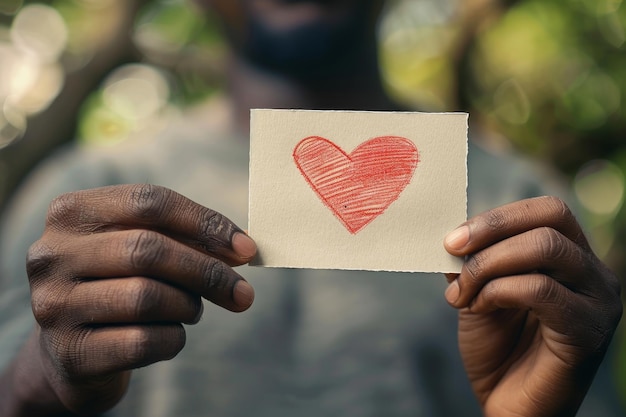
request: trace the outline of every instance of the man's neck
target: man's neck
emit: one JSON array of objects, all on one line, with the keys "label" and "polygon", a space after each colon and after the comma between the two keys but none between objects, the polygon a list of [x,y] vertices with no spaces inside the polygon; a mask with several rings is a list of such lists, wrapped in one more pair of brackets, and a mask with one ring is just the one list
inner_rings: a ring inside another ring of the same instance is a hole
[{"label": "man's neck", "polygon": [[390,99],[384,90],[377,62],[365,64],[348,76],[335,76],[331,74],[322,81],[303,80],[276,75],[253,66],[244,61],[234,58],[229,69],[229,89],[234,109],[235,117],[234,121],[243,134],[249,131],[249,109],[254,108],[276,108],[360,110],[398,110],[399,106]]}]

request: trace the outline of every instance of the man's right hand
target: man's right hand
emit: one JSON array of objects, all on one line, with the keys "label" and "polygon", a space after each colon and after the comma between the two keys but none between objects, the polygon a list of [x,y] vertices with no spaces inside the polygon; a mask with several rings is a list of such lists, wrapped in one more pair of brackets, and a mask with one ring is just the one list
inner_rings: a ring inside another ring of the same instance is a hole
[{"label": "man's right hand", "polygon": [[185,345],[185,333],[182,324],[196,324],[202,313],[202,298],[234,312],[246,310],[255,298],[252,287],[230,267],[248,263],[256,253],[256,245],[245,233],[225,217],[165,188],[148,185],[123,185],[64,194],[51,203],[43,236],[30,249],[27,262],[33,310],[38,326],[33,335],[38,347],[30,349],[40,356],[34,359],[53,395],[65,409],[82,414],[101,412],[117,404],[126,391],[131,370],[174,357]]}]

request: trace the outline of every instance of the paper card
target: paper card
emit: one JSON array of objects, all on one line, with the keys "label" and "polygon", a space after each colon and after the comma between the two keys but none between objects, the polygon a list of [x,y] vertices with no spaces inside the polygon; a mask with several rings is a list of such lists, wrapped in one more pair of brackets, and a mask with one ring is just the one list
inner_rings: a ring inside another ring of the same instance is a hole
[{"label": "paper card", "polygon": [[467,219],[467,146],[468,114],[459,113],[375,112],[256,109],[251,112],[249,215],[249,234],[258,244],[258,255],[251,265],[276,267],[424,272],[460,272],[462,260],[448,254],[442,245],[445,235]]}]

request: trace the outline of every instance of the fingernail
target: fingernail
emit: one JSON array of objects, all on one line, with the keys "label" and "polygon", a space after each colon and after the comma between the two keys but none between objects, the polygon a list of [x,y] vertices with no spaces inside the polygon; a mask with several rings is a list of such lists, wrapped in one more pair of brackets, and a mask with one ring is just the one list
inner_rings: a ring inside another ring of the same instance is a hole
[{"label": "fingernail", "polygon": [[467,244],[469,240],[469,228],[466,226],[461,226],[448,234],[445,239],[445,244],[450,248],[458,250],[463,248]]},{"label": "fingernail", "polygon": [[454,304],[458,299],[460,295],[460,290],[459,285],[457,280],[453,280],[448,287],[445,292],[445,297],[447,301],[451,304]]},{"label": "fingernail", "polygon": [[247,282],[242,279],[237,282],[233,291],[233,300],[237,306],[243,309],[247,309],[252,303],[255,295],[254,290],[251,285]]},{"label": "fingernail", "polygon": [[253,257],[256,253],[257,248],[255,242],[249,237],[243,233],[237,231],[234,235],[232,239],[232,246],[234,250],[240,257],[245,259]]}]

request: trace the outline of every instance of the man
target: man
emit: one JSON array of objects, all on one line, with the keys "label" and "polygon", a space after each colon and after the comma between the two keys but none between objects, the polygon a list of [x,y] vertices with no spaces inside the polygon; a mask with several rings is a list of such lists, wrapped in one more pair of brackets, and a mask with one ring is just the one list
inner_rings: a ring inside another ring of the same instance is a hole
[{"label": "man", "polygon": [[[393,110],[397,107],[385,94],[378,73],[374,26],[382,1],[207,0],[197,2],[219,14],[234,51],[229,75],[230,103],[216,101],[172,126],[159,137],[133,141],[109,151],[68,153],[40,170],[25,188],[3,226],[3,292],[0,304],[6,367],[0,385],[0,416],[110,413],[135,416],[184,415],[473,415],[476,403],[466,396],[462,365],[458,358],[453,309],[442,309],[441,293],[459,311],[459,345],[465,368],[482,412],[488,416],[574,416],[605,353],[622,312],[617,278],[593,254],[576,220],[561,200],[551,197],[518,201],[479,214],[445,237],[445,247],[451,254],[466,258],[461,275],[448,275],[449,287],[434,277],[356,272],[271,270],[233,267],[247,263],[256,254],[255,242],[224,214],[241,223],[245,217],[248,112],[251,107]],[[473,147],[469,193],[474,207],[529,196],[540,189],[534,181],[523,179],[523,164],[499,160]],[[14,260],[36,239],[28,252],[27,269],[35,325],[29,330],[28,292]],[[48,217],[43,231],[29,219]],[[15,357],[10,350],[28,334]],[[94,187],[134,182],[143,184]]]}]

